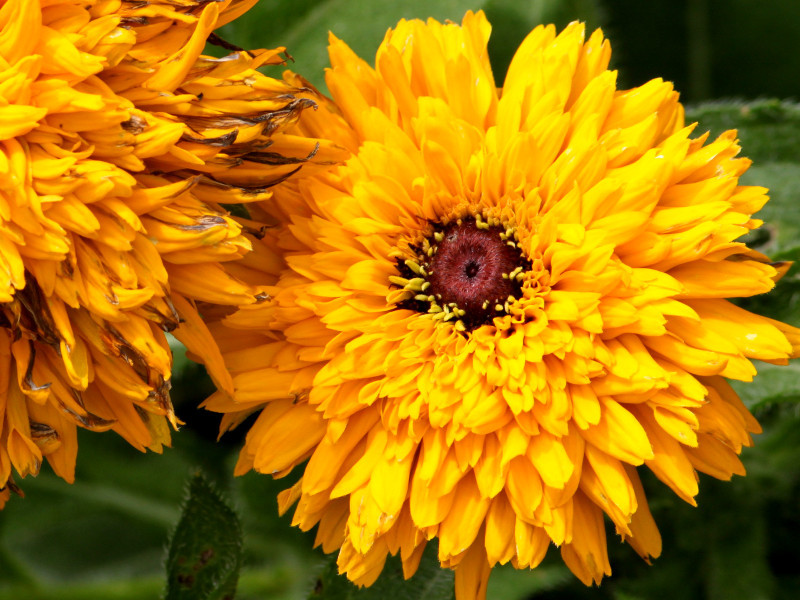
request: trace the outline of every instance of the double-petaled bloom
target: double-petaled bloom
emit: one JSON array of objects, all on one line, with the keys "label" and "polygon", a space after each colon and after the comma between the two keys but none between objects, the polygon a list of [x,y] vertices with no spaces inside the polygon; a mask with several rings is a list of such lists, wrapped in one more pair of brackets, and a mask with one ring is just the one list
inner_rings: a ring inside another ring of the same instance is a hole
[{"label": "double-petaled bloom", "polygon": [[123,2],[119,0],[1,0],[0,13],[0,505],[15,486],[12,475],[36,474],[45,457],[60,476],[72,481],[77,448],[76,429],[115,430],[137,448],[157,450],[170,441],[169,425],[177,423],[168,395],[172,359],[165,332],[170,331],[205,360],[221,389],[233,389],[217,350],[197,312],[196,302],[235,305],[258,302],[260,293],[225,266],[250,250],[246,221],[232,218],[224,206],[267,199],[270,187],[296,170],[317,147],[316,141],[281,133],[311,101],[294,96],[292,87],[255,71],[261,65],[280,62],[279,51],[234,51],[220,59],[200,54],[215,30],[252,6],[256,0]]},{"label": "double-petaled bloom", "polygon": [[482,13],[468,13],[462,24],[403,21],[384,38],[373,68],[332,37],[327,82],[334,102],[302,115],[296,127],[306,136],[330,139],[351,153],[340,167],[280,185],[272,199],[254,206],[250,214],[274,224],[246,259],[249,283],[262,286],[270,301],[244,306],[211,326],[233,377],[235,395],[217,392],[206,407],[224,413],[223,430],[256,413],[237,467],[282,476],[304,463],[301,479],[278,499],[283,512],[296,503],[293,522],[305,530],[317,525],[317,540],[327,552],[339,550],[339,568],[358,584],[369,585],[378,577],[387,555],[399,553],[407,577],[414,573],[426,542],[437,537],[439,561],[455,570],[458,599],[483,597],[492,565],[537,566],[553,543],[571,570],[587,585],[610,573],[604,519],[645,559],[661,554],[661,541],[636,470],[643,465],[690,504],[698,491],[698,471],[724,480],[744,471],[737,455],[760,428],[727,382],[755,376],[751,359],[782,363],[800,351],[800,332],[784,324],[751,314],[726,299],[768,292],[782,269],[736,240],[761,223],[750,216],[767,201],[766,189],[737,185],[750,161],[741,157],[733,130],[711,141],[686,122],[673,85],[657,79],[630,90],[616,90],[616,73],[607,69],[611,49],[599,30],[585,40],[583,25],[537,27],[519,47],[499,90],[487,60],[488,23]]}]

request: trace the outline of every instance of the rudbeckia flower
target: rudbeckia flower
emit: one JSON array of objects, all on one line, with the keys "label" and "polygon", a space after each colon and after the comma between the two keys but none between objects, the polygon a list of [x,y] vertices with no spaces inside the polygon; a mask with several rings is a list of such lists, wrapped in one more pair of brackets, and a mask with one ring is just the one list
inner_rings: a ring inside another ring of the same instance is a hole
[{"label": "rudbeckia flower", "polygon": [[768,292],[783,269],[736,240],[761,223],[750,216],[767,201],[765,188],[737,185],[750,162],[739,154],[734,130],[710,140],[688,124],[672,84],[657,79],[631,90],[616,90],[616,72],[608,70],[610,47],[599,30],[585,40],[583,24],[573,23],[557,35],[554,26],[538,27],[521,43],[499,90],[486,57],[490,26],[482,13],[467,13],[461,25],[402,20],[383,40],[373,68],[332,36],[327,83],[334,101],[315,114],[304,112],[297,126],[304,135],[328,138],[351,152],[344,165],[280,185],[272,199],[255,206],[250,214],[277,224],[244,260],[250,284],[261,285],[271,301],[247,305],[211,325],[235,382],[233,397],[220,390],[206,401],[207,408],[223,413],[223,431],[256,412],[235,472],[254,470],[280,477],[302,464],[302,477],[278,499],[282,512],[296,503],[293,522],[305,531],[317,525],[317,541],[327,553],[338,550],[338,568],[359,586],[377,579],[388,554],[400,554],[406,577],[413,575],[426,542],[437,538],[440,563],[453,569],[458,599],[484,598],[490,569],[498,563],[533,569],[554,544],[573,573],[589,586],[610,573],[604,519],[646,560],[660,555],[661,543],[637,470],[646,467],[683,499],[694,505],[700,472],[723,479],[745,472],[737,456],[760,428],[726,380],[749,380],[757,373],[750,359],[781,363],[800,352],[800,330],[746,311],[726,299]]},{"label": "rudbeckia flower", "polygon": [[223,263],[240,258],[252,245],[242,232],[250,225],[231,217],[224,206],[269,198],[269,188],[292,173],[319,147],[314,139],[283,135],[282,130],[312,101],[294,96],[292,87],[255,71],[260,65],[279,62],[281,49],[248,53],[237,49],[221,59],[200,55],[207,40],[222,43],[212,32],[253,5],[256,0],[121,2],[117,0],[3,0],[0,13],[0,504],[15,487],[12,468],[22,477],[37,473],[44,457],[63,479],[73,480],[77,447],[76,427],[116,431],[137,448],[158,450],[170,440],[168,423],[177,424],[168,394],[172,358],[164,331],[169,331],[204,358],[222,389],[233,389],[220,357],[196,309],[196,302],[238,305],[259,301],[259,291],[228,273]]}]

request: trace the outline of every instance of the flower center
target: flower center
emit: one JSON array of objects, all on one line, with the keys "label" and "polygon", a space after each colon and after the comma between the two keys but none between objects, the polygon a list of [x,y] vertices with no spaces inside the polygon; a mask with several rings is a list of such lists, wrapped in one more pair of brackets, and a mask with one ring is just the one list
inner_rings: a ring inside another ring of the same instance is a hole
[{"label": "flower center", "polygon": [[523,272],[530,269],[530,262],[523,257],[516,245],[516,236],[513,228],[506,229],[497,223],[488,224],[479,217],[459,221],[435,228],[432,237],[424,240],[421,246],[413,246],[417,260],[407,260],[397,265],[402,277],[393,277],[391,281],[409,292],[407,299],[399,303],[399,307],[433,314],[434,318],[453,321],[459,331],[470,331],[482,325],[491,323],[493,318],[508,313],[510,303],[521,296]]}]

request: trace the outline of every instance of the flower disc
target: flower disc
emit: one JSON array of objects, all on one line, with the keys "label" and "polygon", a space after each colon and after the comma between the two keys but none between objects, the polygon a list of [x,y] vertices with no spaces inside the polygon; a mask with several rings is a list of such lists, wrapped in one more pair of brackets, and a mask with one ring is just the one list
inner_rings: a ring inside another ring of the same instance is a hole
[{"label": "flower disc", "polygon": [[508,312],[508,303],[520,297],[522,276],[528,262],[522,256],[509,230],[470,218],[441,226],[416,249],[416,259],[398,263],[398,268],[407,278],[398,277],[394,280],[401,288],[414,293],[414,298],[400,302],[401,307],[437,314],[447,319],[455,319],[454,324],[462,331],[470,331],[478,326],[491,323],[494,316]]},{"label": "flower disc", "polygon": [[535,567],[554,543],[571,570],[588,585],[610,573],[603,516],[646,559],[660,555],[662,544],[636,470],[643,465],[690,504],[698,491],[697,471],[725,479],[744,472],[737,455],[760,428],[725,379],[750,380],[755,373],[750,358],[782,363],[800,351],[800,333],[787,325],[748,313],[725,299],[768,292],[782,269],[735,240],[760,224],[750,216],[767,201],[764,188],[737,185],[749,162],[740,158],[734,131],[707,143],[707,134],[693,138],[672,85],[657,79],[627,92],[616,89],[616,72],[607,70],[611,49],[598,30],[585,41],[583,25],[573,23],[557,36],[553,26],[535,28],[518,49],[500,91],[495,84],[487,57],[488,23],[482,13],[466,15],[462,25],[402,20],[378,49],[374,70],[334,37],[327,82],[335,103],[302,114],[296,132],[331,139],[351,153],[347,162],[329,171],[283,184],[251,214],[273,224],[246,259],[248,281],[265,286],[271,301],[250,305],[211,325],[233,376],[235,394],[215,393],[205,406],[223,413],[223,430],[258,411],[236,468],[282,476],[306,461],[301,480],[279,498],[283,512],[296,502],[294,523],[305,530],[318,525],[317,540],[327,552],[339,549],[339,569],[360,585],[375,581],[388,554],[400,554],[407,577],[414,573],[426,542],[436,537],[441,565],[455,569],[458,599],[482,597],[493,564]]}]

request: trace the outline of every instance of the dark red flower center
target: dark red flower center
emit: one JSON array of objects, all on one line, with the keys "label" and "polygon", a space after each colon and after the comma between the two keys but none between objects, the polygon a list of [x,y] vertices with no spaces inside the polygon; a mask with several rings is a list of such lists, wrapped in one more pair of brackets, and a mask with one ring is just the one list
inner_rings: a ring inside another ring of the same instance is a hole
[{"label": "dark red flower center", "polygon": [[408,281],[404,288],[415,292],[413,297],[401,303],[400,307],[433,314],[438,318],[455,321],[459,330],[470,331],[482,325],[491,323],[493,318],[508,313],[509,302],[521,296],[522,271],[530,269],[530,263],[522,255],[516,245],[514,233],[500,226],[491,226],[480,220],[467,219],[434,228],[434,234],[419,247],[412,248],[417,254],[417,260],[398,263],[398,270],[404,278],[399,281]]},{"label": "dark red flower center", "polygon": [[481,313],[489,308],[485,304],[490,302],[492,313],[497,303],[503,304],[509,296],[516,297],[515,283],[507,277],[520,263],[520,251],[506,244],[493,229],[479,229],[473,221],[449,225],[444,231],[444,236],[431,260],[431,272],[427,279],[431,284],[430,291],[441,305],[454,303],[469,314]]}]

